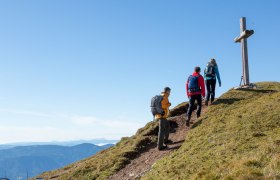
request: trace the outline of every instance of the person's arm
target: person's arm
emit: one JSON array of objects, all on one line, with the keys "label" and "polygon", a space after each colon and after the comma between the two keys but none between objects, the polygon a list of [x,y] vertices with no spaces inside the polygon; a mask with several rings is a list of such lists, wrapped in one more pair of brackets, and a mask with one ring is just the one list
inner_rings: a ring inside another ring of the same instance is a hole
[{"label": "person's arm", "polygon": [[188,99],[190,95],[189,96],[188,88],[189,78],[186,83],[186,92]]},{"label": "person's arm", "polygon": [[199,80],[199,85],[201,88],[201,92],[203,97],[205,97],[205,86],[204,79],[201,75],[198,80]]},{"label": "person's arm", "polygon": [[171,105],[170,100],[169,102],[169,98],[167,98],[168,102],[167,115],[168,116],[169,116],[170,110],[169,109]]},{"label": "person's arm", "polygon": [[204,70],[204,78],[206,81],[206,77],[207,65]]},{"label": "person's arm", "polygon": [[218,67],[219,66],[215,66],[215,73],[217,77],[219,85],[220,87],[221,85],[221,81],[219,72]]}]

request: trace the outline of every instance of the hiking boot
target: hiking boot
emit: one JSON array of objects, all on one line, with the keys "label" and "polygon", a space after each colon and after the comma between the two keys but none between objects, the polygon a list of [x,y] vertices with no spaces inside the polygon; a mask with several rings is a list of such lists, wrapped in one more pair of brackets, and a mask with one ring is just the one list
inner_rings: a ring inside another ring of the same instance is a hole
[{"label": "hiking boot", "polygon": [[208,101],[206,99],[205,104],[207,107],[208,105]]},{"label": "hiking boot", "polygon": [[158,151],[159,149],[160,151],[166,149],[168,147],[165,145],[161,146],[163,147],[158,147]]}]

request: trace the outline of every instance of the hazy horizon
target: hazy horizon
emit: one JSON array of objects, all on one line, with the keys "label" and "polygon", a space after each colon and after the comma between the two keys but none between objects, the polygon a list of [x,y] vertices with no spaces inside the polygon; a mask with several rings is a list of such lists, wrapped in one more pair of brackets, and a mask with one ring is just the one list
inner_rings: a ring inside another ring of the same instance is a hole
[{"label": "hazy horizon", "polygon": [[239,43],[234,43],[234,38],[240,35],[240,17],[247,17],[247,29],[252,29],[256,32],[248,40],[248,51],[251,82],[272,81],[280,82],[279,61],[278,55],[280,38],[278,34],[280,26],[279,0],[262,1],[250,1],[234,0],[224,1],[180,0],[176,1],[158,0],[150,1],[146,0],[138,1],[92,1],[88,0],[80,1],[37,1],[33,0],[25,1],[0,1],[0,20],[1,24],[0,35],[0,63],[0,143],[28,141],[67,141],[75,139],[91,139],[98,138],[117,139],[132,135],[140,128],[153,119],[150,110],[150,101],[153,96],[160,93],[165,86],[169,86],[171,90],[170,100],[172,104],[171,108],[182,102],[187,101],[185,86],[185,82],[195,66],[205,67],[210,58],[215,58],[218,64],[222,82],[222,87],[216,87],[216,98],[231,88],[239,85],[242,73],[241,56],[241,48]]}]

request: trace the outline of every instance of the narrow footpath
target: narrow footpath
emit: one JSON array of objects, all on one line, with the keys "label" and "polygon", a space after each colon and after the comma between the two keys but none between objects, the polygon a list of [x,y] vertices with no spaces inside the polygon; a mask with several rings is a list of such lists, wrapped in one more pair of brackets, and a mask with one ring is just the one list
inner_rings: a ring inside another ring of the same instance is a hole
[{"label": "narrow footpath", "polygon": [[[168,119],[171,123],[171,132],[169,138],[172,142],[173,143],[167,144],[168,148],[164,150],[160,151],[158,150],[156,145],[153,145],[150,149],[145,152],[141,153],[138,157],[134,159],[127,165],[125,167],[109,178],[111,180],[134,180],[139,179],[150,170],[154,163],[163,157],[164,157],[170,154],[175,150],[179,149],[183,143],[186,137],[187,133],[187,131],[190,129],[185,126],[186,119],[186,115],[185,113],[178,116],[168,118]],[[195,116],[195,112],[193,112],[193,117],[191,122],[191,126],[193,124],[196,119]],[[206,106],[202,106],[202,115],[206,110]]]}]

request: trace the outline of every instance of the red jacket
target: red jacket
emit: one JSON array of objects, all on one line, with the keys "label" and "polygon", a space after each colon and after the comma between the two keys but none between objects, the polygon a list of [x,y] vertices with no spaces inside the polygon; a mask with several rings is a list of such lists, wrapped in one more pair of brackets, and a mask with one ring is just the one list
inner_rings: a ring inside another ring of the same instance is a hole
[{"label": "red jacket", "polygon": [[189,78],[186,84],[186,89],[187,95],[188,97],[193,95],[200,94],[204,97],[205,97],[205,87],[203,75],[202,77],[199,73],[195,72],[191,75],[195,76],[199,76],[198,81],[198,86],[200,87],[201,91],[199,92],[188,92],[188,88]]}]

